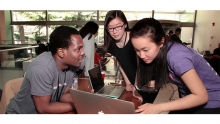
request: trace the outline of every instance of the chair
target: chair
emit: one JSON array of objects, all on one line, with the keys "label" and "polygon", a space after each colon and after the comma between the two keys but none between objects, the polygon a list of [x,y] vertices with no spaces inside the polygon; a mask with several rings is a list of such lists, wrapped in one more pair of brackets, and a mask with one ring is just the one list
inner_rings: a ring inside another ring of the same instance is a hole
[{"label": "chair", "polygon": [[208,61],[208,62],[217,73],[220,77],[220,59],[211,59],[209,60]]},{"label": "chair", "polygon": [[7,82],[6,83],[3,89],[2,97],[0,103],[0,114],[4,114],[7,106],[10,101],[10,99],[14,97],[18,92],[20,89],[21,85],[23,81],[23,77],[19,78],[10,80]]}]

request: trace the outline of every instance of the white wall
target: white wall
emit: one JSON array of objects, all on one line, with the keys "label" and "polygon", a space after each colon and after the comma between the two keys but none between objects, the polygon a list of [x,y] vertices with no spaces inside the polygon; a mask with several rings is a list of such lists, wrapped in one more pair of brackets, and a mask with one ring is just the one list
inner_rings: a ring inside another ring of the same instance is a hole
[{"label": "white wall", "polygon": [[[218,43],[220,43],[220,10],[198,10],[197,13],[196,21],[196,25],[194,39],[194,49],[199,49],[200,53],[201,51],[210,50],[211,53],[213,53],[213,50],[218,47]],[[213,27],[212,24],[214,21],[215,25]],[[210,37],[213,36],[213,38]]]},{"label": "white wall", "polygon": [[181,27],[181,32],[180,36],[181,34],[180,39],[183,41],[181,42],[192,43],[193,27]]}]

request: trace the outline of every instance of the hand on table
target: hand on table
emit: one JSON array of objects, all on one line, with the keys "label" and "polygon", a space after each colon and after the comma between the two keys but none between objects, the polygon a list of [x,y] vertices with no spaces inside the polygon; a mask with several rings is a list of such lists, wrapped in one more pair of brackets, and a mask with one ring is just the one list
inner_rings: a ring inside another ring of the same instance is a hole
[{"label": "hand on table", "polygon": [[138,99],[141,103],[143,102],[143,98],[142,97],[133,86],[132,92],[134,97]]},{"label": "hand on table", "polygon": [[144,104],[138,107],[139,108],[135,110],[136,113],[143,114],[158,114],[162,112],[160,111],[158,106],[154,104],[147,103],[145,104]]},{"label": "hand on table", "polygon": [[90,92],[90,93],[94,93],[94,89],[93,88]]}]

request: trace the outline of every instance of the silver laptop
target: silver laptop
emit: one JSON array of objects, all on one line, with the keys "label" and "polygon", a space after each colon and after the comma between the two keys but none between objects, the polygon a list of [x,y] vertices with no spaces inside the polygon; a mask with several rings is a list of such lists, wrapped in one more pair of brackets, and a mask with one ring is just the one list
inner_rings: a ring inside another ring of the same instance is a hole
[{"label": "silver laptop", "polygon": [[70,93],[72,98],[78,114],[135,114],[135,108],[133,103],[131,102],[126,101],[118,99],[114,99],[90,93],[78,90],[76,90],[70,89]]},{"label": "silver laptop", "polygon": [[105,85],[103,80],[102,78],[100,66],[97,66],[93,68],[89,70],[88,69],[88,73],[91,85],[94,90],[95,94],[101,94],[105,96],[115,98],[119,98],[125,89],[125,87],[121,86]]}]

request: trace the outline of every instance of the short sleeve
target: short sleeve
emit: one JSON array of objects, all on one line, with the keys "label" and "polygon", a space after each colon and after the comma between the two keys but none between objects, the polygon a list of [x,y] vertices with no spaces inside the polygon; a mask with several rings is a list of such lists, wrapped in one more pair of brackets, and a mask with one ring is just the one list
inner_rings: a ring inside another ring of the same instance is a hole
[{"label": "short sleeve", "polygon": [[169,66],[172,71],[177,75],[180,76],[191,69],[195,67],[193,65],[193,61],[192,52],[191,54],[189,50],[189,52],[179,51],[177,52],[168,54],[168,58],[167,56]]},{"label": "short sleeve", "polygon": [[41,96],[51,95],[53,90],[54,74],[56,72],[54,72],[50,70],[44,66],[40,65],[36,65],[31,67],[30,67],[27,74],[28,74],[29,79],[31,87],[31,93],[32,95]]}]

